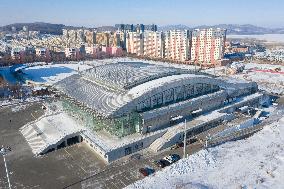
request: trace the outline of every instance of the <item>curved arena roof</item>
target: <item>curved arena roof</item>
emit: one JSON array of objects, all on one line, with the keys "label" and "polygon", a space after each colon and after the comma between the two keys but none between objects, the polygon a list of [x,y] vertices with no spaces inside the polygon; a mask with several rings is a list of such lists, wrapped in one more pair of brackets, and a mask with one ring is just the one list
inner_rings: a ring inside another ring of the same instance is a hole
[{"label": "curved arena roof", "polygon": [[149,64],[140,62],[124,62],[126,63],[118,62],[120,63],[109,64],[98,66],[83,72],[79,75],[73,75],[55,84],[55,87],[60,91],[69,97],[93,110],[98,115],[105,117],[117,117],[133,110],[138,103],[154,94],[183,84],[201,83],[208,83],[218,85],[224,83],[224,81],[200,74],[196,75],[192,71],[175,68]]}]

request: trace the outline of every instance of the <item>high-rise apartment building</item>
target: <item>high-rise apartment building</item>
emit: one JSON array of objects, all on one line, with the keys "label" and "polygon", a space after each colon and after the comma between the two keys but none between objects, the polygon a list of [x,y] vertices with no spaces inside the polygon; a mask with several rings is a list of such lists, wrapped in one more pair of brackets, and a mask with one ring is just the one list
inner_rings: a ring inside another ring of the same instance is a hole
[{"label": "high-rise apartment building", "polygon": [[86,30],[84,31],[86,43],[89,45],[87,46],[91,46],[96,43],[96,33],[94,31],[90,30]]},{"label": "high-rise apartment building", "polygon": [[139,33],[135,32],[129,32],[126,40],[126,48],[128,53],[135,54],[139,56],[143,55],[144,46],[143,45],[143,35]]},{"label": "high-rise apartment building", "polygon": [[117,30],[127,32],[137,32],[141,33],[145,31],[157,31],[157,25],[153,24],[150,25],[138,24],[134,26],[133,24],[115,24],[115,28],[117,28]]},{"label": "high-rise apartment building", "polygon": [[197,64],[197,63],[206,66],[214,65],[219,64],[222,59],[223,59],[225,42],[226,38],[226,30],[222,29],[215,29],[209,28],[211,29],[197,29],[192,32],[192,36],[191,55],[191,61],[192,61]]},{"label": "high-rise apartment building", "polygon": [[145,25],[144,28],[145,31],[157,31],[157,25],[153,24],[149,25]]},{"label": "high-rise apartment building", "polygon": [[154,58],[163,58],[163,45],[162,36],[162,32],[146,31],[143,34],[143,44],[144,48],[143,51],[144,56],[146,56]]},{"label": "high-rise apartment building", "polygon": [[121,48],[122,46],[122,49],[126,49],[126,41],[127,33],[122,31],[116,31],[115,34],[118,35],[119,35],[120,45]]},{"label": "high-rise apartment building", "polygon": [[76,41],[78,43],[84,43],[85,42],[85,38],[84,31],[83,29],[79,29],[75,32],[77,32],[77,36]]},{"label": "high-rise apartment building", "polygon": [[133,24],[115,24],[115,28],[120,31],[127,32],[133,32],[134,31],[134,27]]},{"label": "high-rise apartment building", "polygon": [[190,32],[187,30],[172,30],[164,33],[164,58],[171,60],[180,61],[185,61],[189,60],[190,56],[190,46],[191,32]]},{"label": "high-rise apartment building", "polygon": [[114,32],[114,33],[110,35],[110,38],[109,43],[111,47],[121,47],[121,45],[120,34],[116,32]]},{"label": "high-rise apartment building", "polygon": [[99,32],[101,33],[96,33],[96,44],[99,44],[103,46],[108,47],[110,46],[110,35],[109,33]]}]

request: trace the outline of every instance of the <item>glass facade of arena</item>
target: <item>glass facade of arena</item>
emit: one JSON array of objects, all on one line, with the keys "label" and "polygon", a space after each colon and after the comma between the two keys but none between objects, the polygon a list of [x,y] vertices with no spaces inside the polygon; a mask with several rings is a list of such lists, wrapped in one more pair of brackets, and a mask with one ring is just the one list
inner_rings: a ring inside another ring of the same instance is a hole
[{"label": "glass facade of arena", "polygon": [[183,85],[168,89],[152,95],[152,96],[148,98],[143,100],[137,104],[136,109],[137,112],[143,112],[155,109],[164,106],[186,100],[203,95],[216,92],[220,90],[220,86],[203,83],[197,83],[193,85],[191,84]]},{"label": "glass facade of arena", "polygon": [[142,120],[140,114],[134,112],[134,113],[129,114],[129,115],[118,118],[104,118],[106,119],[99,118],[94,115],[79,105],[76,104],[68,100],[62,100],[62,104],[65,112],[66,112],[73,117],[81,124],[86,127],[89,128],[94,131],[98,131],[103,129],[111,134],[116,136],[121,137],[138,132],[140,132],[140,130],[142,126]]}]

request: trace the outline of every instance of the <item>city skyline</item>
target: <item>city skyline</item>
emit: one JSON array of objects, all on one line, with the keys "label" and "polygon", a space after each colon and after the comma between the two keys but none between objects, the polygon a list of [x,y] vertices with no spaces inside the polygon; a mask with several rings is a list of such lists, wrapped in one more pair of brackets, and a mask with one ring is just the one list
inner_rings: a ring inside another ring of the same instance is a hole
[{"label": "city skyline", "polygon": [[[200,25],[233,24],[251,24],[259,26],[274,28],[279,27],[284,27],[283,20],[284,16],[281,12],[284,6],[284,2],[279,0],[263,1],[252,0],[248,2],[243,0],[228,3],[228,1],[222,0],[214,1],[204,0],[193,2],[182,0],[175,1],[173,0],[158,0],[154,1],[146,0],[142,1],[134,0],[117,1],[111,0],[103,2],[97,1],[86,0],[78,2],[74,0],[65,0],[59,1],[51,0],[43,1],[29,0],[28,2],[23,0],[3,0],[0,6],[0,26],[15,23],[44,22],[53,23],[58,23],[67,25],[93,27],[112,25],[119,23],[135,23],[156,24],[161,26],[175,24],[181,24],[193,27]],[[22,14],[14,14],[19,12]]]}]

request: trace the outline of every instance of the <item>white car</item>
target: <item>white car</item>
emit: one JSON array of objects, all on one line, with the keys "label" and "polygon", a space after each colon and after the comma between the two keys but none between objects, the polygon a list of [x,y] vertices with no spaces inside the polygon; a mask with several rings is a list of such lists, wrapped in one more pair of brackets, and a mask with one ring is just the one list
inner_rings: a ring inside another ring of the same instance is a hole
[{"label": "white car", "polygon": [[163,159],[167,161],[171,164],[179,160],[180,158],[180,156],[176,154],[171,154],[167,156],[163,158]]}]

